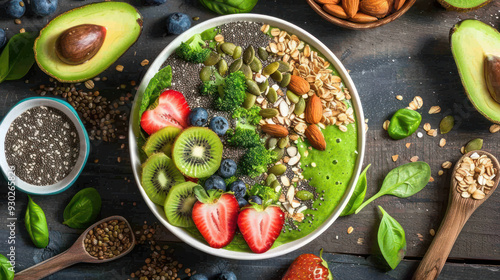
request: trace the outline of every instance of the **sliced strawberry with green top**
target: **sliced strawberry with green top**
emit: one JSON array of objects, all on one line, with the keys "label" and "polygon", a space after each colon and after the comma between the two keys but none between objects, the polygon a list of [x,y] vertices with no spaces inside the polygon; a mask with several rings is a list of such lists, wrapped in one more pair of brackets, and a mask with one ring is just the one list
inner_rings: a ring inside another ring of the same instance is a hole
[{"label": "sliced strawberry with green top", "polygon": [[245,208],[241,211],[238,217],[238,226],[246,242],[252,251],[256,253],[264,253],[270,249],[280,234],[285,220],[285,215],[279,206],[269,206],[252,204],[254,205]]},{"label": "sliced strawberry with green top", "polygon": [[239,208],[237,200],[232,193],[223,193],[219,190],[208,190],[208,194],[200,185],[194,189],[195,194],[198,199],[193,208],[192,217],[195,224],[201,234],[211,247],[216,248],[221,248],[229,244],[233,239],[236,231]]},{"label": "sliced strawberry with green top", "polygon": [[322,254],[323,250],[320,250],[320,257],[313,254],[303,254],[296,258],[287,271],[281,280],[332,280],[333,278],[328,266],[327,262],[322,258]]},{"label": "sliced strawberry with green top", "polygon": [[165,90],[158,98],[141,116],[141,127],[149,134],[151,134],[166,126],[174,126],[182,129],[188,127],[188,116],[191,111],[187,103],[183,94],[177,91],[171,90]]}]

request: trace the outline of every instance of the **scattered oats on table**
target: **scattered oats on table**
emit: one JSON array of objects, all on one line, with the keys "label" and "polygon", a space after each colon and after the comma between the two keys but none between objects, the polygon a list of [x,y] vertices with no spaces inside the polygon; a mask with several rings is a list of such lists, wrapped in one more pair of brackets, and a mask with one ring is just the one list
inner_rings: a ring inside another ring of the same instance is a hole
[{"label": "scattered oats on table", "polygon": [[423,128],[427,133],[430,129],[431,131],[431,127],[430,123],[425,123],[423,127]]},{"label": "scattered oats on table", "polygon": [[402,95],[398,95],[397,94],[396,99],[401,101],[402,99],[403,101],[403,96]]},{"label": "scattered oats on table", "polygon": [[431,114],[436,114],[441,112],[441,107],[439,106],[432,106],[429,111],[428,113]]},{"label": "scattered oats on table", "polygon": [[446,139],[445,138],[441,138],[439,144],[440,147],[444,147],[446,144]]},{"label": "scattered oats on table", "polygon": [[492,133],[496,133],[500,131],[500,125],[496,124],[495,124],[491,125],[491,126],[489,130]]},{"label": "scattered oats on table", "polygon": [[124,66],[122,65],[118,65],[115,67],[116,71],[122,72],[124,70]]},{"label": "scattered oats on table", "polygon": [[446,162],[442,163],[442,168],[445,169],[449,169],[451,168],[453,164],[449,161],[444,161]]},{"label": "scattered oats on table", "polygon": [[383,124],[383,128],[384,130],[388,130],[388,128],[390,124],[390,120],[386,120]]},{"label": "scattered oats on table", "polygon": [[418,156],[414,156],[410,158],[411,163],[412,162],[414,162],[418,161],[419,157]]},{"label": "scattered oats on table", "polygon": [[393,155],[392,158],[393,162],[396,162],[398,159],[399,155]]},{"label": "scattered oats on table", "polygon": [[353,232],[354,228],[351,226],[347,229],[347,233],[350,234]]}]

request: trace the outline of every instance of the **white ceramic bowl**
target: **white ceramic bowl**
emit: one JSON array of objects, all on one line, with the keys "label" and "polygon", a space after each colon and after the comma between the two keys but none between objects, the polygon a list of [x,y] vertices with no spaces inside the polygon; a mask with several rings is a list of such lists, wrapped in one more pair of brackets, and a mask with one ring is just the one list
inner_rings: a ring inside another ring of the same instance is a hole
[{"label": "white ceramic bowl", "polygon": [[[86,164],[90,149],[90,144],[88,136],[83,124],[72,106],[68,103],[60,99],[47,97],[34,97],[24,99],[11,108],[0,124],[0,156],[0,166],[3,174],[8,181],[13,183],[17,189],[29,194],[44,195],[49,195],[61,193],[70,187],[77,179]],[[52,107],[59,110],[65,114],[73,123],[78,133],[80,144],[79,156],[73,170],[63,179],[55,184],[44,186],[38,186],[30,184],[22,180],[15,176],[15,170],[12,172],[6,160],[5,153],[5,141],[6,135],[11,124],[16,118],[28,109],[40,106]]]},{"label": "white ceramic bowl", "polygon": [[[364,117],[358,93],[347,71],[337,58],[323,43],[301,28],[283,20],[270,16],[254,14],[234,14],[215,18],[196,25],[177,37],[159,54],[146,73],[137,92],[131,114],[129,132],[129,142],[133,172],[140,191],[146,203],[153,213],[166,228],[179,238],[188,244],[204,252],[220,257],[243,260],[254,260],[271,258],[283,255],[293,251],[309,243],[325,231],[338,217],[348,202],[360,173],[365,150]],[[314,47],[328,59],[339,73],[345,85],[350,92],[357,119],[358,143],[358,156],[353,177],[350,182],[347,190],[338,206],[328,219],[319,227],[307,236],[272,249],[262,254],[230,251],[223,249],[215,249],[193,237],[181,228],[170,225],[166,219],[163,208],[153,203],[149,198],[141,186],[140,174],[141,170],[140,152],[135,138],[140,136],[140,128],[138,124],[140,118],[138,100],[142,100],[142,95],[150,80],[168,57],[172,54],[179,45],[195,34],[202,32],[209,28],[236,21],[250,21],[266,23],[287,31],[296,35],[302,40]]]}]

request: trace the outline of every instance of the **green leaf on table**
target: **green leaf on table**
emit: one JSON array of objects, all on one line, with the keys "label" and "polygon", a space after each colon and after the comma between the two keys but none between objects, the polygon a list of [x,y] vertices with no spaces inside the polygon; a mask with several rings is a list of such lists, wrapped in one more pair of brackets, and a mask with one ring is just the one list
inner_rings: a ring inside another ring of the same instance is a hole
[{"label": "green leaf on table", "polygon": [[404,230],[400,224],[393,218],[380,206],[379,207],[383,215],[381,220],[377,235],[377,239],[380,250],[384,258],[391,268],[395,269],[404,257],[406,252],[406,243],[405,234]]},{"label": "green leaf on table", "polygon": [[424,188],[429,181],[431,174],[430,166],[424,162],[412,162],[400,166],[390,171],[385,178],[380,191],[361,205],[355,212],[357,214],[368,204],[377,198],[383,195],[393,195],[401,198],[405,198],[415,194]]},{"label": "green leaf on table", "polygon": [[258,0],[200,0],[203,6],[204,6],[212,11],[223,15],[227,14],[242,13],[247,13],[251,11],[254,7],[257,4]]},{"label": "green leaf on table", "polygon": [[142,97],[139,115],[139,122],[142,115],[152,103],[154,103],[159,96],[162,90],[166,88],[170,87],[172,79],[172,70],[170,65],[165,67],[159,71],[152,77],[147,86]]},{"label": "green leaf on table", "polygon": [[354,191],[348,203],[344,209],[340,216],[346,216],[354,214],[354,213],[358,207],[362,204],[366,194],[367,186],[367,181],[366,174],[368,169],[370,168],[371,164],[369,164],[362,172],[359,177]]},{"label": "green leaf on table", "polygon": [[6,80],[16,80],[25,76],[35,61],[33,48],[36,37],[34,34],[26,32],[17,34],[10,39],[0,55],[0,83]]},{"label": "green leaf on table", "polygon": [[80,191],[74,196],[66,207],[63,214],[64,220],[63,224],[64,224],[72,228],[81,229],[85,229],[96,221],[97,217],[100,213],[102,201],[100,196],[96,189],[92,188],[85,188]]},{"label": "green leaf on table", "polygon": [[0,279],[5,280],[13,280],[14,278],[15,273],[13,268],[9,260],[4,255],[0,254]]},{"label": "green leaf on table", "polygon": [[41,207],[34,202],[28,194],[29,200],[25,216],[25,226],[31,239],[36,247],[41,248],[46,248],[49,242],[49,234],[48,227],[45,214]]}]

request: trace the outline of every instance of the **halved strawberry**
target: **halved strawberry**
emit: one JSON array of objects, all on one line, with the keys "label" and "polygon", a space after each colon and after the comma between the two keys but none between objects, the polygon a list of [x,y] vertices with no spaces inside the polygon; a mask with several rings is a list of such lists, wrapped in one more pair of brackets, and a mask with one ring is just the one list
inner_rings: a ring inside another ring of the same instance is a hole
[{"label": "halved strawberry", "polygon": [[327,263],[322,257],[322,249],[320,252],[320,258],[313,254],[303,254],[296,258],[287,271],[281,280],[329,280],[333,279],[332,275],[328,267]]},{"label": "halved strawberry", "polygon": [[192,215],[193,221],[200,232],[209,245],[214,248],[221,248],[229,244],[233,239],[236,231],[239,207],[236,199],[233,194],[226,193],[222,194],[221,190],[209,190],[208,195],[200,185],[194,191],[199,201],[196,202],[193,208]]},{"label": "halved strawberry", "polygon": [[283,226],[285,218],[285,215],[279,206],[263,206],[254,204],[254,205],[244,208],[240,213],[238,217],[238,226],[245,240],[252,251],[256,253],[263,253],[269,250],[278,236],[279,236]]},{"label": "halved strawberry", "polygon": [[166,126],[174,126],[182,129],[188,127],[188,116],[190,112],[190,109],[182,93],[172,90],[165,90],[158,98],[141,116],[141,127],[149,134],[151,134]]}]

